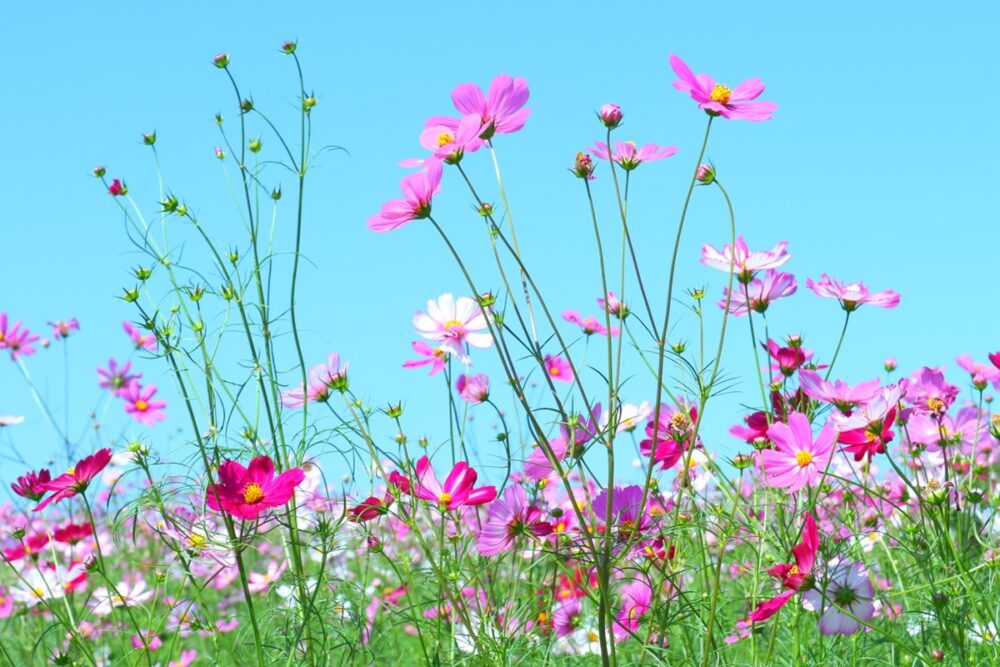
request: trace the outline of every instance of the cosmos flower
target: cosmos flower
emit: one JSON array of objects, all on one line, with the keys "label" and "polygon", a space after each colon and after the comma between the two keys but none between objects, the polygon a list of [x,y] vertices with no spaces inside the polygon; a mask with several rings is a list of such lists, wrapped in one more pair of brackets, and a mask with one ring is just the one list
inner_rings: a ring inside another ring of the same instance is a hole
[{"label": "cosmos flower", "polygon": [[486,522],[479,534],[477,544],[480,554],[484,556],[493,556],[512,549],[518,537],[524,535],[539,537],[547,536],[553,531],[550,523],[541,520],[543,515],[539,508],[529,505],[523,488],[517,484],[507,488],[502,497],[497,499],[490,505]]},{"label": "cosmos flower", "polygon": [[116,395],[120,395],[125,392],[131,383],[138,380],[142,377],[141,373],[130,374],[131,362],[127,361],[123,364],[119,366],[114,359],[109,359],[107,368],[98,367],[97,372],[99,379],[99,387],[107,390]]},{"label": "cosmos flower", "polygon": [[856,618],[866,622],[875,614],[874,591],[867,567],[861,562],[837,558],[828,563],[823,577],[817,577],[815,587],[803,593],[803,608],[820,613],[819,630],[824,635],[840,634],[849,635],[861,629],[862,625]]},{"label": "cosmos flower", "polygon": [[551,354],[544,357],[543,362],[545,370],[552,380],[570,383],[574,382],[575,376],[572,367],[569,362],[560,356]]},{"label": "cosmos flower", "polygon": [[719,308],[726,309],[728,299],[729,313],[740,317],[751,311],[759,313],[765,313],[770,304],[777,300],[794,294],[797,289],[797,284],[793,275],[779,272],[773,269],[768,269],[762,279],[755,277],[742,288],[734,289],[730,298],[728,288],[723,288],[723,298],[718,302]]},{"label": "cosmos flower", "polygon": [[134,378],[129,384],[119,395],[125,402],[125,410],[134,420],[147,426],[152,426],[157,422],[165,419],[167,415],[161,410],[167,406],[165,401],[153,400],[153,396],[157,393],[157,387],[151,384],[144,387]]},{"label": "cosmos flower", "polygon": [[40,486],[45,492],[54,492],[42,501],[34,510],[39,511],[52,503],[56,503],[81,493],[85,492],[93,478],[107,466],[111,459],[111,448],[104,448],[91,455],[84,458],[79,461],[65,473]]},{"label": "cosmos flower", "polygon": [[616,141],[612,151],[605,142],[596,141],[592,150],[593,154],[600,159],[611,160],[617,163],[626,171],[635,170],[640,164],[665,159],[673,155],[678,151],[675,146],[662,146],[655,144],[645,144],[640,149],[635,142],[627,141]]},{"label": "cosmos flower", "polygon": [[441,509],[454,510],[464,506],[473,506],[487,503],[496,498],[496,490],[494,486],[474,487],[478,475],[466,462],[460,461],[455,465],[442,485],[438,481],[429,458],[425,455],[419,459],[416,465],[416,482],[413,494],[419,498],[437,503]]},{"label": "cosmos flower", "polygon": [[733,89],[715,81],[712,77],[706,74],[695,75],[684,61],[672,53],[670,63],[679,80],[673,82],[674,87],[683,92],[687,92],[700,108],[710,115],[735,120],[764,121],[770,119],[777,107],[777,103],[766,101],[754,101],[764,92],[764,87],[759,78],[748,79]]},{"label": "cosmos flower", "polygon": [[67,321],[48,322],[49,326],[51,326],[53,330],[53,337],[58,340],[68,338],[71,332],[79,330],[79,324],[77,318],[74,317]]},{"label": "cosmos flower", "polygon": [[[571,310],[567,310],[562,315],[563,319],[580,327],[584,334],[588,336],[596,333],[602,335],[608,335],[608,330],[595,316],[589,316],[583,319],[577,311]],[[612,326],[609,334],[613,337],[619,334],[618,328]]]},{"label": "cosmos flower", "polygon": [[886,309],[896,308],[900,301],[900,296],[891,289],[878,292],[871,292],[863,283],[857,282],[846,284],[831,278],[826,274],[822,274],[819,282],[807,279],[807,287],[820,297],[837,299],[845,311],[850,312],[856,310],[860,305],[867,304]]},{"label": "cosmos flower", "polygon": [[784,588],[788,590],[768,600],[761,602],[753,611],[747,620],[751,623],[761,622],[774,616],[796,593],[809,588],[812,584],[812,573],[818,552],[819,540],[816,524],[812,515],[805,514],[801,542],[791,550],[796,563],[778,565],[768,570],[768,574],[779,580]]},{"label": "cosmos flower", "polygon": [[304,387],[301,383],[294,389],[282,392],[281,399],[284,406],[290,408],[301,408],[308,402],[327,402],[333,389],[342,392],[347,391],[348,385],[347,371],[350,363],[341,363],[339,354],[331,352],[327,362],[313,366],[308,373],[308,386]]},{"label": "cosmos flower", "polygon": [[787,242],[780,242],[772,249],[768,251],[751,251],[748,247],[742,236],[736,239],[735,247],[726,243],[721,251],[708,244],[703,245],[701,253],[701,263],[709,267],[728,273],[732,267],[734,274],[741,283],[750,283],[758,271],[777,268],[784,265],[792,257],[786,250]]},{"label": "cosmos flower", "polygon": [[531,112],[524,106],[528,100],[530,92],[526,80],[522,78],[515,78],[505,74],[495,76],[485,96],[478,85],[470,83],[460,84],[452,91],[451,98],[456,109],[465,116],[471,115],[478,116],[480,128],[480,139],[489,140],[496,134],[513,133],[522,129]]},{"label": "cosmos flower", "polygon": [[464,400],[471,405],[478,405],[489,399],[489,378],[484,374],[481,373],[476,375],[470,375],[460,374],[456,382],[456,389]]},{"label": "cosmos flower", "polygon": [[430,215],[432,198],[438,193],[442,172],[442,166],[440,160],[433,159],[426,161],[426,168],[419,172],[408,175],[402,179],[400,185],[404,198],[391,200],[383,205],[379,213],[370,217],[367,226],[374,232],[383,233],[399,228],[416,219],[424,219]]},{"label": "cosmos flower", "polygon": [[16,320],[13,324],[9,323],[7,312],[0,312],[0,350],[9,350],[12,361],[17,361],[20,356],[29,356],[37,352],[33,344],[39,340],[39,336],[30,332],[27,328],[21,328],[21,322]]},{"label": "cosmos flower", "polygon": [[788,424],[777,422],[768,427],[768,437],[775,445],[775,449],[761,451],[760,456],[760,463],[765,474],[768,486],[785,489],[791,494],[807,485],[814,485],[822,476],[832,456],[837,437],[836,432],[831,425],[826,424],[814,442],[809,419],[803,414],[794,411],[788,418]]},{"label": "cosmos flower", "polygon": [[449,346],[454,353],[460,355],[464,354],[464,344],[478,348],[488,348],[492,343],[492,336],[488,333],[479,333],[488,328],[485,314],[481,306],[472,298],[463,296],[456,299],[450,292],[439,296],[437,300],[432,299],[427,301],[427,314],[420,310],[413,316],[413,323],[418,333],[423,337]]},{"label": "cosmos flower", "polygon": [[144,334],[136,327],[128,321],[123,321],[122,325],[124,330],[129,336],[133,342],[136,349],[144,349],[150,352],[155,352],[157,349],[157,341],[154,334]]},{"label": "cosmos flower", "polygon": [[799,372],[800,386],[807,395],[816,400],[834,405],[843,413],[850,413],[854,408],[871,400],[879,393],[880,388],[878,379],[860,383],[853,387],[842,381],[838,380],[832,383],[824,380],[817,371],[802,368]]},{"label": "cosmos flower", "polygon": [[141,605],[150,600],[154,594],[153,590],[147,590],[145,581],[140,578],[133,585],[121,581],[116,587],[116,591],[103,587],[96,589],[93,594],[93,601],[92,612],[98,616],[106,616],[112,613],[113,609],[117,607],[129,607]]},{"label": "cosmos flower", "polygon": [[274,462],[268,456],[261,456],[253,459],[247,468],[234,460],[226,460],[219,466],[217,483],[209,485],[206,491],[206,504],[213,510],[225,512],[236,518],[244,520],[253,520],[271,508],[283,506],[292,498],[295,488],[303,481],[305,474],[301,468],[291,468],[276,476]]}]

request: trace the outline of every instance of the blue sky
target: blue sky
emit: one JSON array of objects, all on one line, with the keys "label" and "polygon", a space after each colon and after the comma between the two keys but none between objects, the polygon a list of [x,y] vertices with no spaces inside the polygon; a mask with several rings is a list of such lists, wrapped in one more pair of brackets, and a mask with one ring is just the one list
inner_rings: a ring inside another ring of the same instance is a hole
[{"label": "blue sky", "polygon": [[[501,71],[528,78],[533,113],[524,131],[496,142],[523,250],[553,308],[595,313],[600,286],[588,211],[580,184],[565,171],[576,151],[603,137],[592,112],[608,100],[622,105],[627,118],[618,138],[678,145],[678,156],[639,168],[633,182],[630,218],[655,303],[662,303],[672,236],[706,117],[673,88],[667,58],[674,51],[698,71],[733,84],[760,75],[780,109],[770,123],[718,122],[708,152],[734,200],[739,230],[755,248],[788,240],[800,292],[769,312],[772,336],[798,332],[828,360],[841,325],[841,310],[805,290],[805,278],[825,273],[902,293],[902,305],[894,312],[863,308],[853,320],[836,374],[855,382],[880,374],[884,357],[896,356],[903,370],[950,363],[963,351],[980,358],[1000,346],[987,286],[995,260],[996,107],[992,8],[962,12],[937,3],[752,6],[741,3],[525,3],[508,8],[452,2],[429,7],[403,2],[377,11],[340,3],[300,3],[275,14],[266,5],[214,3],[148,9],[118,4],[66,5],[55,16],[27,3],[8,9],[0,55],[6,92],[0,116],[7,131],[0,308],[40,332],[48,320],[78,316],[84,329],[69,341],[70,421],[79,432],[99,397],[93,369],[108,358],[129,355],[120,321],[136,316],[118,297],[140,259],[125,239],[121,217],[89,170],[103,163],[152,215],[158,197],[155,167],[140,134],[156,130],[166,186],[185,199],[216,238],[242,244],[241,226],[213,147],[220,143],[214,113],[236,122],[231,88],[210,57],[226,50],[243,91],[293,134],[297,91],[292,63],[278,52],[282,40],[298,38],[309,91],[316,91],[315,145],[335,144],[348,149],[319,158],[308,185],[300,309],[306,358],[317,363],[336,350],[351,362],[353,388],[376,405],[405,400],[409,433],[445,437],[442,380],[399,368],[410,355],[411,314],[440,292],[466,293],[461,276],[426,223],[380,237],[366,230],[365,220],[398,191],[399,159],[421,155],[417,139],[425,117],[452,112],[448,93],[459,82],[486,84]],[[717,299],[725,277],[697,263],[701,243],[723,244],[728,232],[723,202],[708,188],[696,191],[677,269],[680,289],[705,285]],[[0,414],[25,415],[26,423],[0,435],[0,448],[13,442],[37,466],[58,451],[14,364],[0,366]],[[735,449],[725,431],[756,393],[745,320],[739,320],[727,345],[726,370],[743,378],[736,393],[720,401],[705,429],[706,443],[730,454]],[[434,212],[492,288],[488,250],[457,174],[447,173]],[[145,379],[164,386],[172,418],[149,432],[126,424],[112,405],[106,423],[165,449],[183,445],[181,417],[163,361],[138,363]],[[42,392],[60,406],[65,385],[62,350],[53,348],[28,360]],[[617,248],[610,182],[602,172],[594,183],[602,226]],[[469,170],[489,199],[497,199],[486,156],[470,156]],[[652,399],[653,384],[637,364],[626,400]],[[290,248],[293,198],[286,196],[278,211],[279,242]],[[677,338],[695,339],[694,319],[677,319]],[[265,176],[291,194],[293,179],[272,169]],[[265,159],[276,157],[276,141],[263,130]],[[9,479],[21,466],[0,459],[0,478]],[[491,355],[479,355],[479,370],[495,371]]]}]

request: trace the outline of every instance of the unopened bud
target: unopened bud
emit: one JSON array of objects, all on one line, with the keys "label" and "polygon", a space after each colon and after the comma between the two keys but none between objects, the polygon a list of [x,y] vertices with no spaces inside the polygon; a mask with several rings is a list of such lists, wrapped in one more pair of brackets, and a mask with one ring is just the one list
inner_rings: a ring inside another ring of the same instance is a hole
[{"label": "unopened bud", "polygon": [[579,178],[587,180],[592,180],[595,178],[593,174],[595,166],[591,157],[585,152],[581,151],[576,154],[575,162],[572,170],[575,175]]},{"label": "unopened bud", "polygon": [[699,165],[696,172],[696,178],[699,183],[703,185],[710,185],[716,180],[716,171],[713,164],[708,163],[704,163]]},{"label": "unopened bud", "polygon": [[253,103],[251,99],[247,98],[242,100],[240,104],[240,108],[243,113],[249,113],[253,108]]},{"label": "unopened bud", "polygon": [[890,357],[884,361],[884,370],[887,372],[892,372],[896,370],[897,366],[897,362],[895,358]]},{"label": "unopened bud", "polygon": [[106,168],[100,165],[95,167],[92,171],[93,175],[98,178],[103,177],[106,173]]},{"label": "unopened bud", "polygon": [[609,129],[614,129],[621,123],[623,116],[621,109],[617,104],[608,103],[601,106],[598,116],[602,124]]},{"label": "unopened bud", "polygon": [[154,132],[145,134],[142,135],[143,141],[145,145],[151,146],[155,144],[157,136],[155,130]]},{"label": "unopened bud", "polygon": [[224,160],[226,156],[225,152],[223,151],[221,147],[216,147],[215,150],[215,154],[218,160]]},{"label": "unopened bud", "polygon": [[125,289],[123,299],[127,302],[132,303],[138,300],[140,295],[139,291],[136,287],[135,289]]},{"label": "unopened bud", "polygon": [[492,214],[494,209],[493,204],[489,203],[483,203],[478,209],[479,214],[484,217],[488,217]]},{"label": "unopened bud", "polygon": [[217,54],[213,59],[213,62],[217,68],[223,69],[227,67],[230,61],[228,56],[225,52]]},{"label": "unopened bud", "polygon": [[262,148],[262,142],[260,138],[250,140],[248,147],[251,152],[256,153],[260,152]]},{"label": "unopened bud", "polygon": [[282,43],[281,48],[282,52],[286,54],[291,54],[295,52],[297,48],[297,42],[289,40]]}]

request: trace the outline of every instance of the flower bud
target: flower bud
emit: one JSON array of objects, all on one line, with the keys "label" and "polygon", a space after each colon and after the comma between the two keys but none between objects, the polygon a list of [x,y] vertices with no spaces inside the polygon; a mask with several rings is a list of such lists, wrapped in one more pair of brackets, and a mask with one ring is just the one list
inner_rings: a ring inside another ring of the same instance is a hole
[{"label": "flower bud", "polygon": [[256,153],[260,152],[262,148],[262,142],[260,138],[250,140],[248,147],[251,152]]},{"label": "flower bud", "polygon": [[219,125],[221,126],[223,123],[223,118],[221,114],[217,113],[214,118],[215,122]]},{"label": "flower bud", "polygon": [[316,106],[317,102],[316,98],[311,95],[304,98],[303,101],[303,111],[309,112],[312,108]]},{"label": "flower bud", "polygon": [[732,464],[736,469],[741,470],[747,469],[753,465],[753,457],[748,454],[737,454],[732,460]]},{"label": "flower bud", "polygon": [[696,172],[696,178],[699,183],[703,185],[709,185],[716,181],[716,171],[713,164],[708,163],[704,163],[699,165]]},{"label": "flower bud", "polygon": [[113,179],[112,185],[108,186],[108,191],[111,196],[123,196],[127,194],[128,190],[127,185],[122,182],[118,179]]},{"label": "flower bud", "polygon": [[598,115],[603,125],[610,129],[614,129],[621,123],[623,116],[621,109],[618,105],[609,103],[601,106]]},{"label": "flower bud", "polygon": [[884,370],[887,372],[892,372],[896,370],[897,366],[897,362],[895,358],[890,357],[884,361]]},{"label": "flower bud", "polygon": [[142,134],[143,142],[145,145],[152,146],[155,144],[157,136],[155,130],[151,133]]},{"label": "flower bud", "polygon": [[228,56],[225,52],[217,54],[213,59],[213,62],[216,67],[221,69],[225,69],[228,65],[230,61]]},{"label": "flower bud", "polygon": [[226,156],[225,152],[223,151],[221,147],[216,147],[215,150],[215,154],[218,160],[224,160]]},{"label": "flower bud", "polygon": [[493,204],[489,203],[483,203],[478,209],[478,213],[483,217],[488,217],[492,215],[494,208]]},{"label": "flower bud", "polygon": [[282,43],[281,48],[282,52],[286,54],[291,54],[295,52],[297,48],[297,42],[289,40]]},{"label": "flower bud", "polygon": [[282,195],[282,191],[280,186],[272,190],[271,195],[272,200],[277,201],[281,199]]},{"label": "flower bud", "polygon": [[401,404],[397,405],[390,405],[386,408],[385,413],[390,418],[396,419],[402,416],[404,410]]},{"label": "flower bud", "polygon": [[671,349],[677,354],[682,354],[686,349],[686,342],[681,341],[671,345]]},{"label": "flower bud", "polygon": [[162,212],[169,213],[173,213],[177,211],[179,203],[176,197],[169,195],[165,201],[161,202]]},{"label": "flower bud", "polygon": [[240,108],[243,113],[249,113],[253,108],[253,103],[251,99],[247,98],[242,100],[240,104]]},{"label": "flower bud", "polygon": [[491,292],[484,292],[477,297],[477,301],[478,301],[481,308],[488,308],[494,305],[496,301],[496,296]]},{"label": "flower bud", "polygon": [[97,165],[92,171],[93,175],[99,178],[103,177],[106,173],[106,168],[101,165]]},{"label": "flower bud", "polygon": [[123,299],[127,302],[132,303],[138,300],[140,295],[138,289],[125,289]]},{"label": "flower bud", "polygon": [[972,383],[975,389],[981,392],[985,390],[988,385],[988,381],[985,376],[980,373],[976,373],[972,379]]},{"label": "flower bud", "polygon": [[591,157],[585,152],[581,151],[576,154],[575,162],[572,171],[577,177],[588,180],[592,180],[595,178],[593,174],[595,166]]},{"label": "flower bud", "polygon": [[144,282],[150,278],[152,273],[152,268],[140,267],[133,268],[133,273],[137,279]]}]

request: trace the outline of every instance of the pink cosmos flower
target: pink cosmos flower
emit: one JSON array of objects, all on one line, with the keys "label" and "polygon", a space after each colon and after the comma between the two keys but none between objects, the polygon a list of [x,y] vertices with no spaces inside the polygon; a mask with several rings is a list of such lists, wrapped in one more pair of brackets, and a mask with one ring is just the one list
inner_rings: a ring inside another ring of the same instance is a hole
[{"label": "pink cosmos flower", "polygon": [[93,528],[90,523],[76,524],[71,522],[55,530],[52,532],[52,537],[56,542],[73,545],[78,543],[89,537],[93,534]]},{"label": "pink cosmos flower", "polygon": [[768,353],[773,362],[770,367],[773,371],[779,372],[786,377],[790,377],[812,357],[812,350],[805,350],[796,344],[785,347],[780,346],[775,340],[769,339],[766,344],[761,345]]},{"label": "pink cosmos flower", "polygon": [[[600,429],[598,428],[602,407],[598,402],[593,407],[589,416],[582,415],[570,415],[565,423],[559,423],[560,436],[549,439],[549,447],[555,460],[561,462],[569,456],[579,456],[583,451],[583,446],[595,438]],[[539,480],[547,478],[553,471],[555,467],[543,447],[536,447],[529,456],[524,466],[524,475],[530,479]]]},{"label": "pink cosmos flower", "polygon": [[473,488],[477,479],[477,472],[464,461],[458,462],[450,472],[443,485],[437,481],[434,470],[426,454],[416,464],[416,481],[414,494],[419,498],[437,503],[442,510],[454,510],[464,506],[473,506],[488,503],[496,498],[496,489],[492,486]]},{"label": "pink cosmos flower", "polygon": [[471,297],[460,297],[456,300],[451,293],[444,293],[436,300],[427,300],[427,314],[420,310],[413,316],[413,323],[418,333],[425,338],[445,344],[456,354],[460,355],[464,354],[464,344],[479,348],[488,348],[492,343],[492,336],[488,333],[478,333],[488,328],[485,314],[481,306]]},{"label": "pink cosmos flower", "polygon": [[840,301],[842,308],[849,312],[856,310],[861,304],[867,304],[886,309],[895,308],[900,303],[900,296],[892,290],[886,290],[879,292],[869,292],[868,288],[862,283],[858,282],[846,284],[831,278],[826,274],[822,274],[818,283],[808,278],[806,286],[818,296],[826,298],[834,298]]},{"label": "pink cosmos flower", "polygon": [[621,319],[625,319],[631,311],[627,304],[619,300],[614,292],[608,291],[606,298],[598,297],[597,302],[602,311],[606,310],[608,313]]},{"label": "pink cosmos flower", "polygon": [[847,445],[842,451],[853,454],[855,461],[861,461],[867,456],[869,461],[877,454],[885,453],[887,444],[893,439],[894,435],[891,429],[895,422],[897,408],[894,403],[882,417],[871,418],[866,416],[868,422],[864,427],[840,432],[838,436],[838,442]]},{"label": "pink cosmos flower", "polygon": [[769,574],[781,581],[783,587],[789,589],[777,596],[759,604],[749,616],[748,621],[754,623],[765,621],[775,614],[797,593],[812,586],[812,572],[818,552],[819,540],[817,528],[813,516],[808,514],[805,516],[801,542],[792,549],[796,564],[780,564],[768,570]]},{"label": "pink cosmos flower", "polygon": [[[795,277],[791,274],[779,272],[770,268],[765,274],[764,279],[754,278],[743,288],[734,289],[729,300],[729,312],[736,316],[746,315],[749,311],[764,313],[772,302],[795,293],[797,289]],[[725,309],[729,292],[728,288],[723,288],[723,297],[718,303],[720,308]]]},{"label": "pink cosmos flower", "polygon": [[267,592],[270,588],[272,584],[278,581],[287,568],[288,564],[287,560],[276,560],[268,563],[267,570],[263,573],[251,572],[248,576],[248,587],[251,593],[260,593]]},{"label": "pink cosmos flower", "polygon": [[125,402],[125,410],[136,421],[147,426],[152,426],[158,421],[163,421],[167,417],[162,410],[167,405],[165,401],[151,399],[157,392],[157,387],[151,384],[144,387],[136,380],[132,380],[129,385],[118,394]]},{"label": "pink cosmos flower", "polygon": [[529,505],[524,490],[521,486],[515,485],[507,488],[502,497],[496,500],[490,505],[486,522],[478,536],[477,544],[480,554],[484,556],[493,556],[512,549],[518,536],[523,535],[542,537],[550,534],[553,530],[549,523],[541,520],[542,512],[539,508]]},{"label": "pink cosmos flower", "polygon": [[132,340],[136,349],[144,349],[150,352],[155,352],[157,349],[157,341],[154,334],[142,334],[140,330],[128,321],[123,321],[123,328]]},{"label": "pink cosmos flower", "polygon": [[[585,335],[589,336],[595,333],[602,335],[608,335],[608,330],[595,316],[589,316],[583,319],[577,311],[571,310],[567,310],[562,315],[563,319],[579,326]],[[619,330],[615,327],[611,327],[610,334],[613,337],[619,335]]]},{"label": "pink cosmos flower", "polygon": [[124,393],[132,382],[137,381],[142,377],[141,373],[130,374],[131,366],[131,361],[126,361],[120,367],[114,359],[109,359],[107,368],[98,367],[97,371],[99,378],[99,385],[102,389],[106,389],[115,395],[120,395]]},{"label": "pink cosmos flower", "polygon": [[986,383],[991,382],[1000,389],[1000,367],[996,367],[992,364],[974,361],[970,354],[962,354],[956,360],[957,364],[971,375],[974,384],[979,389],[985,389]]},{"label": "pink cosmos flower", "polygon": [[475,115],[479,117],[481,130],[480,137],[484,140],[490,140],[495,134],[512,133],[522,129],[530,113],[530,109],[523,108],[529,97],[529,89],[525,78],[514,78],[504,73],[494,78],[485,96],[477,85],[468,83],[458,85],[452,92],[451,97],[455,108],[464,115]]},{"label": "pink cosmos flower", "polygon": [[81,493],[85,492],[93,478],[107,466],[111,459],[111,448],[105,448],[99,450],[95,453],[82,459],[65,473],[50,481],[40,485],[45,492],[55,492],[46,498],[36,507],[34,511],[39,511],[52,503],[56,503]]},{"label": "pink cosmos flower", "polygon": [[[424,366],[430,366],[429,375],[434,375],[445,369],[446,365],[446,361],[453,352],[452,346],[444,344],[433,347],[421,341],[415,341],[411,344],[414,351],[419,355],[423,356],[423,359],[409,360],[404,362],[402,366],[408,369],[416,368]],[[463,363],[465,363],[467,358],[463,358]]]},{"label": "pink cosmos flower", "polygon": [[19,496],[35,502],[39,500],[45,495],[46,491],[45,485],[51,481],[51,475],[49,469],[42,469],[37,472],[31,471],[18,478],[16,482],[11,483],[11,488],[14,493]]},{"label": "pink cosmos flower", "polygon": [[50,540],[49,536],[43,531],[39,531],[28,535],[22,538],[14,547],[3,549],[1,553],[5,559],[12,562],[27,557],[37,558],[38,554],[49,544]]},{"label": "pink cosmos flower", "polygon": [[67,321],[47,322],[53,329],[53,337],[58,340],[67,338],[71,332],[79,330],[79,324],[77,318],[74,317]]},{"label": "pink cosmos flower", "polygon": [[402,179],[400,185],[404,198],[387,201],[379,213],[369,218],[368,228],[378,233],[383,233],[402,227],[412,220],[428,218],[431,211],[431,200],[438,193],[442,172],[442,166],[439,160],[433,159],[426,162],[426,168],[419,172],[408,175]]},{"label": "pink cosmos flower", "polygon": [[564,637],[573,633],[581,623],[582,617],[582,607],[577,597],[572,597],[563,601],[553,614],[553,628],[557,637]]},{"label": "pink cosmos flower", "polygon": [[863,382],[853,387],[842,381],[838,380],[832,383],[824,380],[815,370],[801,369],[799,373],[800,386],[807,395],[816,400],[834,405],[843,413],[849,414],[856,407],[873,399],[880,391],[880,381],[876,379],[867,382]]},{"label": "pink cosmos flower", "polygon": [[635,142],[627,141],[615,141],[614,150],[610,151],[606,143],[597,141],[591,150],[596,157],[606,160],[610,159],[618,164],[626,171],[631,171],[637,168],[640,164],[665,159],[675,154],[678,149],[674,146],[662,146],[655,144],[646,144],[639,148]]},{"label": "pink cosmos flower", "polygon": [[21,329],[21,321],[16,321],[11,325],[8,321],[8,316],[6,312],[0,312],[0,350],[6,349],[10,351],[11,359],[16,362],[21,355],[28,356],[34,354],[37,349],[31,344],[39,340],[39,336],[31,333],[27,328]]},{"label": "pink cosmos flower", "polygon": [[651,607],[652,599],[652,589],[648,583],[641,578],[625,585],[622,590],[622,606],[615,618],[613,633],[617,642],[625,641],[638,631],[642,617],[648,613]]},{"label": "pink cosmos flower", "polygon": [[268,456],[260,456],[252,460],[247,468],[232,460],[226,460],[219,466],[217,483],[209,485],[206,491],[206,504],[213,510],[225,512],[236,518],[244,520],[252,520],[271,508],[285,505],[292,498],[295,488],[303,481],[305,474],[301,468],[291,468],[276,476],[274,462]]},{"label": "pink cosmos flower", "polygon": [[476,152],[484,143],[479,137],[483,128],[480,116],[476,114],[470,114],[458,119],[447,117],[434,117],[428,120],[423,131],[420,136],[421,145],[432,152],[434,158],[454,165],[460,161],[466,152]]},{"label": "pink cosmos flower", "polygon": [[735,248],[729,244],[725,244],[721,252],[708,244],[703,245],[701,263],[712,268],[728,273],[731,267],[739,281],[743,283],[750,283],[757,271],[768,269],[775,269],[785,264],[792,257],[786,250],[787,242],[780,242],[771,251],[750,251],[742,236],[736,240]]},{"label": "pink cosmos flower", "polygon": [[595,516],[605,523],[607,527],[616,529],[618,537],[621,541],[627,541],[637,534],[643,533],[650,525],[646,511],[640,517],[639,510],[642,503],[643,487],[635,485],[624,487],[613,487],[611,494],[611,517],[607,516],[608,490],[604,489],[593,501],[593,509]]},{"label": "pink cosmos flower", "polygon": [[[692,446],[692,438],[694,434],[694,425],[697,421],[698,412],[696,406],[675,408],[661,402],[657,421],[655,409],[646,427],[647,438],[640,442],[640,451],[645,456],[652,456],[654,462],[664,470],[671,468],[678,462],[686,450]],[[655,432],[656,452],[652,451]]]},{"label": "pink cosmos flower", "polygon": [[866,622],[875,615],[874,590],[867,567],[861,562],[836,558],[829,563],[826,569],[826,574],[815,588],[803,592],[803,608],[821,613],[818,628],[823,635],[841,634],[849,635],[858,631],[862,626],[856,618]]},{"label": "pink cosmos flower", "polygon": [[329,399],[331,390],[346,391],[348,387],[347,371],[350,365],[346,361],[342,364],[338,353],[330,353],[327,362],[319,364],[311,368],[308,373],[308,387],[303,387],[301,382],[297,388],[282,392],[281,397],[282,403],[285,407],[294,408],[302,408],[306,402],[325,402]]},{"label": "pink cosmos flower", "polygon": [[764,92],[764,87],[759,78],[748,79],[733,89],[715,81],[711,76],[704,74],[695,75],[684,61],[672,54],[670,58],[670,65],[680,80],[673,82],[674,87],[683,92],[687,92],[700,108],[710,115],[734,120],[763,121],[771,119],[777,107],[777,103],[766,101],[754,101]]},{"label": "pink cosmos flower", "polygon": [[988,358],[994,366],[1000,369],[1000,352],[996,352],[988,354]]},{"label": "pink cosmos flower", "polygon": [[553,380],[569,383],[573,383],[575,376],[572,367],[569,362],[558,355],[546,355],[543,360],[545,370]]},{"label": "pink cosmos flower", "polygon": [[180,652],[179,660],[169,662],[166,667],[190,667],[194,662],[197,657],[197,651],[193,649]]},{"label": "pink cosmos flower", "polygon": [[456,388],[462,398],[471,405],[478,405],[489,399],[489,378],[484,374],[481,373],[473,376],[468,376],[464,374],[459,375],[456,384]]},{"label": "pink cosmos flower", "polygon": [[790,493],[794,493],[806,485],[813,485],[819,481],[831,459],[837,437],[836,432],[830,424],[825,425],[814,442],[809,419],[803,414],[794,411],[788,418],[788,424],[777,422],[768,427],[768,437],[775,445],[775,449],[762,451],[760,455],[760,462],[770,487],[784,488]]},{"label": "pink cosmos flower", "polygon": [[899,385],[903,392],[908,403],[913,406],[913,410],[918,413],[942,414],[950,408],[958,396],[959,388],[946,382],[942,369],[925,367],[913,373],[909,378],[901,380]]}]

